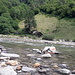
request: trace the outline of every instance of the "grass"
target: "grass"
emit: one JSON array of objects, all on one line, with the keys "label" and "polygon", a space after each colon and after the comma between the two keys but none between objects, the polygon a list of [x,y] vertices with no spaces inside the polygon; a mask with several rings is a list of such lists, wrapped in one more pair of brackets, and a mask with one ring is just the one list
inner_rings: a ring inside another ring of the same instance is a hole
[{"label": "grass", "polygon": [[[37,25],[37,30],[43,33],[43,34],[48,36],[48,35],[52,36],[50,35],[54,36],[54,39],[61,39],[70,40],[74,40],[75,42],[75,19],[74,18],[72,19],[73,18],[69,19],[71,18],[59,19],[56,17],[50,17],[45,15],[39,14],[38,13],[35,17],[35,18]],[[20,22],[19,23],[19,28],[22,30],[24,27],[24,20]]]},{"label": "grass", "polygon": [[35,16],[35,18],[37,25],[37,30],[42,32],[43,33],[51,33],[54,29],[55,31],[55,29],[58,24],[58,19],[56,17],[52,17],[50,18],[44,15],[40,14],[39,14]]},{"label": "grass", "polygon": [[55,37],[55,39],[62,39],[69,40],[67,39],[72,40],[74,39],[75,41],[75,19],[69,19],[71,18],[65,19],[61,19],[59,20],[58,18],[54,17],[48,17],[44,15],[40,14],[37,14],[35,17],[35,18],[37,25],[37,30],[42,32],[43,34],[48,35],[48,34],[56,36]]}]

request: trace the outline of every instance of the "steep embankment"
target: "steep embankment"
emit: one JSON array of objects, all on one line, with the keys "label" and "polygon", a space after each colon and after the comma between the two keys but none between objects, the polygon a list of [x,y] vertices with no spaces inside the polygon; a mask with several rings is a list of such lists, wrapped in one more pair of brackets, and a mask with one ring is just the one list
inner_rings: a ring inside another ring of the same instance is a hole
[{"label": "steep embankment", "polygon": [[58,18],[54,17],[48,17],[44,15],[40,14],[39,14],[35,16],[35,18],[37,25],[37,30],[43,32],[41,33],[50,34],[52,35],[53,34],[55,38],[55,39],[59,39],[72,40],[70,39],[75,40],[74,36],[75,38],[75,27],[74,23],[75,25],[74,19],[69,19],[71,18],[65,19],[61,19],[59,20]]}]

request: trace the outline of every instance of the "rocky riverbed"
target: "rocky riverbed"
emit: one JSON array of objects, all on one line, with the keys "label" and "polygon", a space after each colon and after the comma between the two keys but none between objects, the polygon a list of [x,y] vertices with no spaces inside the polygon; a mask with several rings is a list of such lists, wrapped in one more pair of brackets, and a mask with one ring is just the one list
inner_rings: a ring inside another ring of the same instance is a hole
[{"label": "rocky riverbed", "polygon": [[[9,38],[10,36],[6,37],[2,37],[0,38],[0,42],[2,42],[1,44],[0,49],[2,49],[2,51],[0,55],[0,74],[3,75],[75,75],[74,60],[74,56],[73,55],[73,59],[71,58],[72,56],[72,54],[66,54],[66,52],[69,48],[69,53],[71,50],[71,48],[75,49],[74,44],[73,42],[73,46],[70,42],[71,45],[67,45],[70,43],[63,45],[59,46],[62,48],[63,52],[60,51],[60,52],[56,54],[54,53],[50,54],[46,53],[44,53],[41,51],[41,47],[43,49],[45,46],[46,45],[50,45],[50,43],[53,44],[51,43],[55,44],[59,44],[60,43],[56,43],[53,41],[40,40],[38,39],[39,40],[34,40],[30,38],[24,37],[19,37],[21,38],[17,37],[18,36],[11,38],[13,37]],[[64,49],[63,49],[66,45],[66,51],[64,52]],[[6,43],[6,46],[3,42],[7,42],[9,43]],[[59,48],[55,50],[57,50],[57,51],[61,48]],[[32,43],[32,42],[36,42],[37,43]],[[14,44],[17,43],[18,43],[18,45]],[[41,42],[40,44],[38,43]],[[11,45],[12,47],[9,46]],[[74,61],[70,61],[72,60],[73,60]],[[45,43],[45,45],[43,44]],[[25,45],[26,43],[26,47]],[[3,54],[4,53],[6,54]]]},{"label": "rocky riverbed", "polygon": [[[21,50],[17,52],[17,50],[13,50],[12,52],[12,48],[4,48],[6,47],[2,45],[1,44],[0,49],[2,49],[3,53],[5,53],[5,55],[1,54],[0,57],[0,74],[3,75],[73,75],[75,74],[75,70],[73,69],[71,69],[71,68],[68,63],[69,62],[65,62],[63,59],[63,62],[60,62],[59,58],[64,59],[65,59],[69,56],[66,55],[66,57],[61,54],[63,53],[55,54],[50,54],[50,56],[47,52],[47,54],[42,53],[41,50],[37,49],[33,49],[32,47],[32,49],[28,48],[25,48],[25,50]],[[18,45],[14,44],[14,47]],[[11,55],[11,56],[9,55],[10,53]],[[15,56],[12,55],[16,54],[15,55]],[[7,54],[7,58],[6,56]],[[20,47],[20,44],[19,45]]]}]

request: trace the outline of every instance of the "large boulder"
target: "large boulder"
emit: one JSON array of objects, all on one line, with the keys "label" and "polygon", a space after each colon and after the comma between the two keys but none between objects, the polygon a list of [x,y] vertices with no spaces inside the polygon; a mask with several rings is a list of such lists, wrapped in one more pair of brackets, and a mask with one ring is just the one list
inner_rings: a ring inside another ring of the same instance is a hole
[{"label": "large boulder", "polygon": [[17,75],[17,74],[13,69],[11,66],[6,66],[8,67],[0,67],[0,75]]}]

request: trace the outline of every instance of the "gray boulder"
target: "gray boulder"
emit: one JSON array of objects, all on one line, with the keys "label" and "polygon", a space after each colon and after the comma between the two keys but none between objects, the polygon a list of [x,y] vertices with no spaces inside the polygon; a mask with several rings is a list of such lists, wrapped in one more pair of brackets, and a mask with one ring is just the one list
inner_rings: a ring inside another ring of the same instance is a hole
[{"label": "gray boulder", "polygon": [[13,69],[11,66],[6,66],[8,67],[1,67],[0,70],[0,75],[17,75],[17,74]]}]

